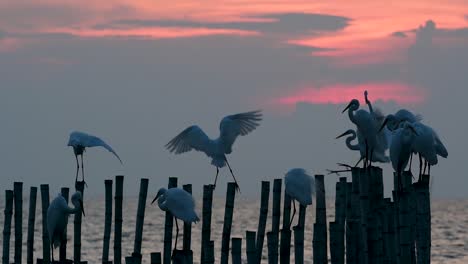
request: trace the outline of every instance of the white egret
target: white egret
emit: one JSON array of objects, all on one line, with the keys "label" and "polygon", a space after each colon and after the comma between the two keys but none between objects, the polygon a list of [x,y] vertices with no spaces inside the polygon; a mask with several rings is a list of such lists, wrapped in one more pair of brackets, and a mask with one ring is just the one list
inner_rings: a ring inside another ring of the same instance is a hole
[{"label": "white egret", "polygon": [[84,180],[84,172],[83,155],[87,147],[94,147],[98,146],[102,147],[106,149],[115,155],[119,160],[122,165],[122,161],[116,152],[105,142],[101,139],[95,136],[83,132],[75,131],[70,134],[69,140],[67,145],[72,147],[75,155],[77,167],[76,173],[76,177],[75,181],[78,182],[78,175],[80,167],[78,160],[78,156],[81,156],[81,167],[83,182]]},{"label": "white egret", "polygon": [[[342,134],[336,137],[336,139],[338,139],[345,136],[349,136],[345,139],[346,145],[350,150],[359,151],[360,153],[360,158],[354,167],[358,165],[360,161],[364,159],[366,154],[365,143],[361,135],[358,135],[355,130],[349,129]],[[390,161],[389,157],[385,155],[385,152],[378,152],[379,148],[373,150],[372,157],[372,162],[380,162],[385,163]],[[357,144],[352,144],[352,142],[357,138],[358,141]]]},{"label": "white egret", "polygon": [[297,200],[301,205],[305,207],[312,204],[312,196],[315,192],[315,181],[313,177],[307,174],[305,170],[301,168],[295,168],[288,171],[284,177],[285,187],[285,193],[291,197],[293,204],[293,212],[290,223],[290,226],[294,218],[296,211],[295,200]]},{"label": "white egret", "polygon": [[191,126],[187,128],[165,145],[168,150],[177,154],[185,153],[194,149],[205,153],[208,157],[212,158],[211,164],[216,167],[216,175],[214,183],[214,187],[216,187],[216,183],[219,172],[219,168],[225,167],[226,163],[236,184],[237,189],[239,190],[239,186],[228,161],[226,155],[232,153],[232,145],[238,136],[245,136],[254,130],[262,119],[262,114],[260,110],[248,112],[225,116],[219,124],[220,134],[217,139],[210,139],[201,128],[196,125]]},{"label": "white egret", "polygon": [[60,194],[51,202],[48,208],[47,213],[47,223],[48,233],[50,241],[52,254],[52,261],[54,261],[54,249],[60,246],[61,242],[67,239],[65,235],[65,231],[67,227],[68,220],[68,216],[71,214],[81,213],[85,215],[83,204],[82,195],[79,191],[72,195],[71,202],[74,206],[74,208],[69,207],[66,202],[65,198]]},{"label": "white egret", "polygon": [[197,222],[200,220],[195,211],[195,203],[193,198],[191,194],[184,190],[179,188],[172,188],[168,189],[164,188],[160,188],[155,198],[153,199],[152,204],[157,200],[159,208],[164,211],[169,211],[174,218],[176,226],[176,238],[175,242],[174,251],[177,247],[177,243],[179,231],[177,220],[177,218],[187,223]]},{"label": "white egret", "polygon": [[[379,130],[377,133],[376,137],[377,143],[375,147],[374,148],[374,153],[372,153],[372,155],[377,154],[382,155],[386,158],[380,159],[381,160],[385,159],[389,160],[389,158],[385,156],[385,151],[389,148],[391,137],[390,132],[387,128],[383,130]],[[385,116],[380,109],[376,108],[373,107],[369,99],[368,98],[368,93],[366,90],[364,93],[366,105],[367,103],[369,110],[374,122],[374,125],[377,129],[380,128],[383,123],[385,119]]]}]

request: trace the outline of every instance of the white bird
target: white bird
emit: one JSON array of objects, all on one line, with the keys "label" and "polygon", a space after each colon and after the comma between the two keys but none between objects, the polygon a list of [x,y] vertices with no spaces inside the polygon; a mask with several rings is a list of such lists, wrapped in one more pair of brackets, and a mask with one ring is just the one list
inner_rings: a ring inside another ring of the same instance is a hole
[{"label": "white bird", "polygon": [[239,186],[228,161],[226,155],[232,153],[232,145],[238,136],[245,136],[254,130],[262,119],[262,114],[260,110],[248,112],[225,116],[219,124],[220,134],[217,139],[210,139],[201,128],[196,125],[191,126],[182,131],[182,132],[170,141],[165,146],[169,151],[178,154],[184,153],[193,150],[204,152],[208,157],[212,158],[211,164],[216,167],[216,175],[214,183],[214,187],[216,187],[216,183],[219,172],[219,168],[223,167],[227,164],[238,189],[239,191]]},{"label": "white bird", "polygon": [[[362,137],[362,135],[358,135],[355,130],[349,129],[342,134],[336,137],[336,139],[338,139],[345,136],[349,136],[345,139],[346,145],[350,150],[359,151],[360,153],[360,158],[359,160],[354,167],[356,167],[359,163],[359,162],[365,158],[366,152],[365,143]],[[374,149],[372,156],[372,162],[380,162],[385,163],[390,161],[389,157],[385,155],[385,152],[378,152],[379,149]],[[352,142],[357,138],[358,141],[357,144],[352,144]]]},{"label": "white bird", "polygon": [[418,134],[412,124],[408,122],[403,122],[405,123],[401,123],[399,128],[393,131],[391,144],[390,147],[390,157],[393,168],[397,174],[397,179],[399,188],[402,189],[401,175],[403,171],[406,167],[409,161],[412,150],[412,146],[415,138]]},{"label": "white bird", "polygon": [[81,163],[82,177],[84,182],[84,172],[83,155],[87,147],[94,147],[98,146],[102,147],[106,149],[116,156],[119,160],[122,165],[122,161],[116,152],[105,142],[101,139],[95,136],[83,132],[75,131],[70,134],[69,140],[67,145],[72,147],[75,155],[77,167],[76,173],[76,177],[75,181],[78,182],[78,175],[80,167],[78,160],[78,156],[81,156]]},{"label": "white bird", "polygon": [[312,196],[315,192],[315,181],[313,177],[307,174],[305,170],[301,168],[293,168],[287,172],[284,178],[285,186],[285,193],[291,197],[293,204],[293,212],[290,223],[290,226],[294,218],[296,212],[295,199],[303,206],[312,205]]},{"label": "white bird", "polygon": [[197,222],[200,220],[195,211],[195,203],[193,198],[191,194],[184,190],[179,188],[172,188],[168,189],[164,188],[160,188],[155,198],[153,199],[152,204],[157,200],[159,208],[164,211],[169,211],[175,219],[176,227],[176,239],[174,249],[174,251],[177,247],[177,242],[179,231],[177,220],[177,218],[187,223]]},{"label": "white bird", "polygon": [[66,240],[65,231],[67,227],[68,220],[68,216],[71,214],[81,213],[85,215],[83,204],[82,195],[79,191],[72,195],[71,202],[74,206],[74,208],[69,207],[66,202],[65,198],[60,194],[51,202],[48,208],[47,213],[47,223],[48,233],[50,241],[52,254],[52,261],[54,261],[54,257],[53,253],[55,248],[59,247],[62,241]]},{"label": "white bird", "polygon": [[423,118],[421,115],[416,115],[406,109],[399,109],[395,114],[391,114],[386,117],[384,123],[388,124],[387,125],[387,128],[392,131],[398,128],[400,123],[403,122],[411,122],[409,123],[421,122]]}]

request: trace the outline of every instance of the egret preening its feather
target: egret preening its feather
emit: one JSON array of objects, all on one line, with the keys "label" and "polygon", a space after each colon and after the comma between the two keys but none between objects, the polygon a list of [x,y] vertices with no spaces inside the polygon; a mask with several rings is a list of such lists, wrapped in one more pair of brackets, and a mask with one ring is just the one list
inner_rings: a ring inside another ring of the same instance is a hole
[{"label": "egret preening its feather", "polygon": [[177,243],[179,230],[177,222],[177,218],[187,223],[198,222],[199,218],[195,211],[195,203],[193,198],[191,194],[184,190],[179,188],[169,188],[171,189],[160,188],[155,198],[153,199],[152,204],[157,200],[159,208],[164,211],[169,211],[174,218],[176,225],[176,239],[174,249],[174,251],[177,247]]},{"label": "egret preening its feather", "polygon": [[66,202],[65,198],[60,194],[51,202],[48,208],[47,213],[47,223],[48,233],[50,241],[52,253],[52,261],[54,261],[54,257],[53,252],[55,247],[56,248],[66,239],[65,235],[65,231],[67,227],[68,220],[68,216],[71,214],[81,213],[85,215],[83,204],[82,195],[79,191],[72,195],[71,202],[74,206],[74,208],[69,207]]},{"label": "egret preening its feather", "polygon": [[220,134],[217,139],[210,139],[200,127],[194,125],[187,128],[166,144],[166,148],[171,152],[179,154],[194,150],[203,152],[212,159],[211,164],[216,167],[216,175],[214,185],[215,188],[219,170],[227,164],[227,165],[239,191],[239,186],[228,161],[226,155],[232,153],[232,146],[238,136],[244,136],[255,130],[262,118],[262,114],[260,110],[256,111],[247,112],[227,116],[222,119],[219,126]]},{"label": "egret preening its feather", "polygon": [[301,205],[305,207],[312,204],[312,196],[315,191],[315,181],[313,177],[307,174],[305,170],[301,168],[295,168],[288,171],[284,177],[285,187],[285,193],[291,197],[293,204],[293,212],[290,223],[290,226],[293,220],[296,211],[295,200],[297,200]]},{"label": "egret preening its feather", "polygon": [[80,167],[78,159],[78,156],[81,156],[81,161],[82,179],[84,182],[84,172],[83,155],[86,148],[99,146],[104,148],[116,156],[119,160],[122,165],[122,161],[115,151],[105,142],[101,139],[95,136],[82,132],[75,131],[70,134],[69,140],[67,145],[72,147],[75,155],[77,167],[76,173],[76,177],[75,181],[78,181],[78,175]]}]

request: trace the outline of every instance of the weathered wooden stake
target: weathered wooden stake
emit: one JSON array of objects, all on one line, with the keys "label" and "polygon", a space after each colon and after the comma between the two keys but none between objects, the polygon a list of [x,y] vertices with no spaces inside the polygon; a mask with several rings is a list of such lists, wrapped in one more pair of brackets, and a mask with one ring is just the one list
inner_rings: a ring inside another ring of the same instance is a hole
[{"label": "weathered wooden stake", "polygon": [[234,264],[241,264],[242,262],[242,238],[233,237],[232,240],[232,250],[231,248],[232,262]]},{"label": "weathered wooden stake", "polygon": [[313,247],[314,253],[313,257],[314,263],[326,264],[328,260],[327,255],[327,232],[326,211],[325,194],[324,179],[324,175],[315,175],[316,193],[316,221],[314,225],[313,242]]},{"label": "weathered wooden stake", "polygon": [[289,195],[285,193],[284,196],[283,219],[283,224],[282,229],[280,233],[281,234],[280,243],[280,264],[289,264],[290,262],[291,238],[290,221],[291,205],[291,199]]},{"label": "weathered wooden stake", "polygon": [[337,254],[336,262],[340,264],[344,264],[345,246],[345,226],[347,203],[346,204],[347,181],[346,177],[340,177],[339,181],[336,185],[336,189],[335,212],[335,216],[336,228],[335,226],[336,234],[336,247],[335,249]]},{"label": "weathered wooden stake", "polygon": [[256,232],[254,231],[246,231],[246,247],[247,263],[250,264],[255,264],[257,263],[257,259],[256,244],[255,246],[256,240]]},{"label": "weathered wooden stake", "polygon": [[294,233],[294,239],[295,259],[295,263],[298,264],[303,264],[304,262],[304,227],[300,225],[296,225],[298,226],[293,227]]},{"label": "weathered wooden stake", "polygon": [[271,231],[272,232],[267,232],[267,236],[268,256],[268,263],[271,264],[277,264],[278,262],[278,237],[279,234],[280,233]]},{"label": "weathered wooden stake", "polygon": [[368,242],[367,244],[368,238],[368,226],[369,204],[369,169],[359,169],[359,195],[360,217],[360,242],[359,259],[359,263],[365,264],[369,263],[369,257]]},{"label": "weathered wooden stake", "polygon": [[417,256],[418,264],[421,263],[426,264],[430,263],[431,258],[431,217],[430,198],[429,185],[430,179],[429,175],[422,175],[422,181],[415,184],[416,188],[417,214],[417,223],[416,230],[418,238],[416,242],[417,248]]},{"label": "weathered wooden stake", "polygon": [[111,232],[112,220],[112,194],[113,190],[112,189],[113,181],[111,180],[106,180],[104,181],[105,187],[105,224],[104,228],[103,247],[102,260],[103,264],[110,264],[109,259],[109,248]]},{"label": "weathered wooden stake", "polygon": [[11,227],[11,223],[13,212],[13,200],[14,194],[12,190],[6,190],[5,193],[5,202],[4,219],[3,240],[3,252],[2,263],[5,264],[9,264],[10,245]]},{"label": "weathered wooden stake", "polygon": [[236,183],[230,182],[228,184],[226,197],[225,210],[223,229],[222,235],[221,248],[221,264],[228,264],[229,260],[229,248],[230,240],[233,215],[235,197],[236,189]]},{"label": "weathered wooden stake", "polygon": [[159,252],[154,252],[150,254],[150,264],[161,264],[161,253]]},{"label": "weathered wooden stake", "polygon": [[[63,241],[61,241],[59,252],[59,259],[61,262],[65,262],[66,260],[67,238]],[[64,187],[62,188],[61,189],[61,194],[64,198],[67,204],[68,204],[69,198],[69,188]],[[67,231],[65,228],[65,235],[63,236],[67,237]]]},{"label": "weathered wooden stake", "polygon": [[208,264],[212,264],[215,262],[214,253],[214,241],[210,240],[205,246],[205,258],[204,263]]},{"label": "weathered wooden stake", "polygon": [[[171,260],[172,252],[172,246],[173,216],[169,211],[165,211],[165,221],[164,240],[163,263],[166,264],[170,264]],[[171,177],[169,178],[168,189],[177,187],[177,178],[175,177]]]},{"label": "weathered wooden stake", "polygon": [[279,232],[280,228],[281,204],[281,199],[282,183],[282,179],[274,179],[273,188],[273,195],[272,216],[272,232],[280,233]]},{"label": "weathered wooden stake", "polygon": [[20,264],[22,263],[22,214],[23,216],[22,207],[23,201],[22,197],[23,193],[23,183],[21,182],[14,182],[14,205],[15,235],[15,244],[14,257],[15,263]]},{"label": "weathered wooden stake", "polygon": [[[82,214],[78,213],[74,215],[74,262],[76,263],[80,263],[81,261],[81,232]],[[82,181],[80,182],[76,182],[75,185],[76,191],[80,191],[82,194],[83,200],[84,198],[84,191],[85,183],[86,182]]]},{"label": "weathered wooden stake", "polygon": [[258,227],[256,235],[257,235],[256,239],[257,259],[257,263],[260,263],[262,258],[263,247],[265,235],[267,217],[268,215],[269,198],[270,188],[270,182],[266,181],[262,181],[261,188],[261,196],[260,213]]},{"label": "weathered wooden stake", "polygon": [[29,212],[28,219],[28,226],[27,247],[27,263],[29,264],[33,264],[34,262],[34,239],[35,217],[36,207],[37,191],[37,187],[31,187],[30,190]]},{"label": "weathered wooden stake", "polygon": [[[193,253],[191,250],[191,234],[192,224],[190,223],[186,223],[184,222],[183,241],[183,249],[186,253],[191,255],[193,260]],[[189,193],[192,194],[192,185],[190,184],[185,184],[184,186],[183,184],[183,189]]]},{"label": "weathered wooden stake", "polygon": [[49,205],[49,185],[47,184],[41,184],[40,187],[41,192],[42,210],[42,229],[43,251],[43,258],[42,260],[44,264],[46,264],[50,263],[50,242],[47,227],[47,212]]},{"label": "weathered wooden stake", "polygon": [[335,264],[338,263],[339,256],[338,247],[338,234],[337,229],[339,224],[336,222],[330,222],[329,225],[329,231],[330,241],[329,239],[330,254],[331,264]]},{"label": "weathered wooden stake", "polygon": [[116,186],[115,193],[115,198],[114,232],[114,258],[113,260],[115,264],[122,264],[122,234],[123,214],[123,210],[122,206],[123,200],[123,188],[124,176],[119,175],[115,177]]},{"label": "weathered wooden stake", "polygon": [[147,194],[148,188],[148,184],[149,180],[146,178],[142,178],[140,181],[140,188],[138,206],[137,211],[136,224],[135,235],[134,246],[134,250],[132,254],[133,262],[136,263],[141,263],[142,259],[141,250],[142,243],[143,229],[145,213]]},{"label": "weathered wooden stake", "polygon": [[213,189],[213,185],[209,184],[211,185],[204,185],[203,190],[203,199],[202,220],[201,253],[200,263],[204,263],[205,258],[204,257],[205,251],[204,253],[205,248],[208,244],[211,239],[211,221],[212,211]]},{"label": "weathered wooden stake", "polygon": [[[345,240],[346,244],[346,264],[353,264],[357,263],[357,245],[356,247],[357,236],[358,236],[354,210],[353,199],[355,199],[355,195],[353,193],[353,187],[355,183],[354,180],[354,175],[353,178],[353,182],[346,183],[346,236]],[[355,171],[357,170],[352,170]]]}]

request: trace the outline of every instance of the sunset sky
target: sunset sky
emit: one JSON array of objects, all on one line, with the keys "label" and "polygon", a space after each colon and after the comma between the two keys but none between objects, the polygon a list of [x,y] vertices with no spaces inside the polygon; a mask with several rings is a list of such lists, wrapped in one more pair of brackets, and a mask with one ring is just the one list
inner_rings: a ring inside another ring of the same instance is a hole
[{"label": "sunset sky", "polygon": [[[4,176],[0,177],[1,192],[17,180],[25,180],[26,186],[49,182],[55,188],[73,183],[75,161],[71,150],[66,147],[69,131],[80,130],[101,136],[116,149],[124,161],[124,168],[103,150],[89,150],[85,157],[88,169],[90,192],[98,195],[102,192],[104,179],[121,172],[129,176],[127,191],[136,194],[138,178],[149,177],[152,190],[166,183],[168,176],[179,176],[182,182],[195,183],[195,176],[203,183],[211,183],[215,172],[207,157],[197,152],[175,157],[162,147],[187,125],[198,124],[212,137],[217,136],[219,120],[225,115],[262,108],[266,117],[258,130],[236,142],[231,162],[247,195],[255,195],[261,181],[281,177],[292,167],[303,167],[314,173],[324,173],[337,162],[354,162],[359,156],[345,148],[344,142],[332,139],[353,126],[340,110],[353,98],[363,100],[363,90],[368,90],[370,98],[387,114],[403,107],[422,114],[425,122],[439,133],[449,149],[449,160],[442,159],[434,171],[434,195],[442,197],[468,196],[465,170],[468,128],[465,115],[468,90],[468,0],[382,1],[359,0],[353,1],[240,0],[168,1],[141,0],[89,1],[28,0],[0,1],[0,119],[1,123],[0,162]],[[337,176],[329,176],[326,187],[331,191]],[[223,170],[222,186],[228,180],[229,173]],[[390,166],[385,166],[388,183],[391,175]]]}]

